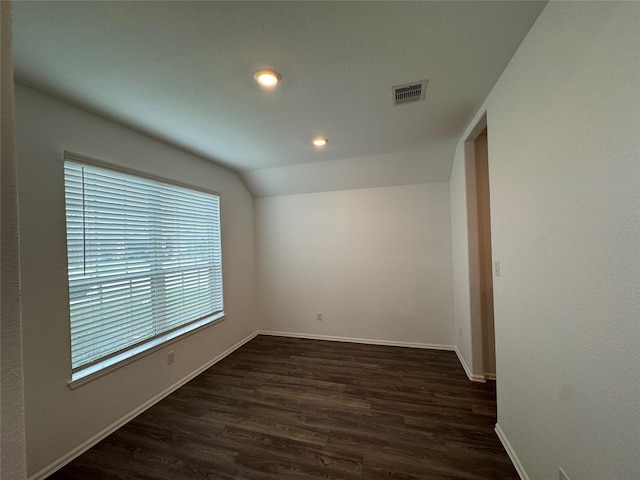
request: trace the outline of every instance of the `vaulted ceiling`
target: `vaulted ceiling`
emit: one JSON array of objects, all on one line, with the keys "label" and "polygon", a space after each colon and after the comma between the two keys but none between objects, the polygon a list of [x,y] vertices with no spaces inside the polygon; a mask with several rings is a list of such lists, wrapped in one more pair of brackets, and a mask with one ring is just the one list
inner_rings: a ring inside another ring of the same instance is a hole
[{"label": "vaulted ceiling", "polygon": [[[14,4],[14,56],[16,80],[239,172],[255,196],[442,181],[448,180],[456,143],[546,3],[537,1],[387,2],[346,1],[252,2],[20,1]],[[428,79],[425,101],[393,106],[391,87]],[[266,67],[279,71],[283,81],[275,90],[264,90],[254,82],[253,72]],[[310,143],[317,134],[329,138],[328,145],[320,149]]]}]

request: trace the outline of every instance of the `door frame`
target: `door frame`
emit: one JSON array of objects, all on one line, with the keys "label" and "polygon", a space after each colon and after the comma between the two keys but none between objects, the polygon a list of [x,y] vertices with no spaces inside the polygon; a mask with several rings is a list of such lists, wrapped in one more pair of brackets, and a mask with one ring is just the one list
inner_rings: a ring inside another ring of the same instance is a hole
[{"label": "door frame", "polygon": [[[465,165],[465,179],[467,214],[468,253],[469,279],[469,293],[471,364],[471,380],[483,382],[489,379],[495,379],[495,375],[486,375],[485,370],[485,352],[483,326],[483,308],[480,273],[481,275],[479,244],[478,213],[476,167],[476,147],[475,142],[487,127],[487,115],[485,111],[469,134],[464,143]],[[495,334],[494,336],[494,352],[495,350]]]}]

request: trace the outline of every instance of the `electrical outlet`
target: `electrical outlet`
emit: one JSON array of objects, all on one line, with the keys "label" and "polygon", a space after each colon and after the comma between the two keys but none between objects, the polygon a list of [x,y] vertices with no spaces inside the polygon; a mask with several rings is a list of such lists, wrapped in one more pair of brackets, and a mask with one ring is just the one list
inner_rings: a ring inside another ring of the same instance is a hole
[{"label": "electrical outlet", "polygon": [[501,269],[500,260],[495,260],[494,263],[495,276],[498,277],[502,276],[501,275]]},{"label": "electrical outlet", "polygon": [[322,321],[323,319],[323,314],[320,312],[319,311],[316,315],[316,320],[318,321]]},{"label": "electrical outlet", "polygon": [[167,364],[169,365],[174,363],[175,359],[175,355],[173,350],[167,353]]},{"label": "electrical outlet", "polygon": [[559,480],[569,480],[569,478],[562,468],[563,467],[559,467]]}]

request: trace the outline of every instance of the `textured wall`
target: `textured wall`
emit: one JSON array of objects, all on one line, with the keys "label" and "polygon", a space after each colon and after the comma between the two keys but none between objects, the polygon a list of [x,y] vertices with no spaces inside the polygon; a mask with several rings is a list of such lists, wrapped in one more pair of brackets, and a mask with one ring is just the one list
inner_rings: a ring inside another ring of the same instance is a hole
[{"label": "textured wall", "polygon": [[[413,186],[377,188],[324,193],[261,198],[256,200],[258,271],[262,326],[266,330],[389,341],[453,345],[449,192],[446,182]],[[323,322],[315,320],[316,312],[323,312]]]},{"label": "textured wall", "polygon": [[25,477],[25,449],[23,393],[22,344],[20,301],[20,287],[19,244],[14,126],[13,73],[11,50],[11,4],[7,2],[0,2],[1,64],[1,146],[0,188],[1,194],[0,224],[2,253],[0,264],[1,268],[0,311],[1,324],[0,369],[1,384],[0,391],[0,412],[1,418],[0,437],[0,477],[18,480]]},{"label": "textured wall", "polygon": [[[640,161],[640,104],[637,97],[640,90],[640,4],[636,2],[551,2],[539,17],[477,116],[488,115],[493,257],[501,261],[501,278],[494,278],[497,353],[498,423],[530,479],[557,479],[560,465],[572,480],[640,478],[640,349]],[[458,154],[454,169],[457,198],[452,202],[460,208],[463,160]],[[464,264],[463,249],[454,249],[455,264]],[[456,302],[466,293],[456,280]],[[461,208],[454,212],[453,224],[460,224]],[[454,237],[454,246],[463,241]]]}]

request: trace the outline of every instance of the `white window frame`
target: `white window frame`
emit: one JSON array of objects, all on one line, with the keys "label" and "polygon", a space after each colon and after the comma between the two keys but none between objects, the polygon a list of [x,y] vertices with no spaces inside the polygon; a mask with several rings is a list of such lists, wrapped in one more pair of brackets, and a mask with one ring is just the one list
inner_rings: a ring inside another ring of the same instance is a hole
[{"label": "white window frame", "polygon": [[[67,250],[69,263],[68,284],[69,288],[70,326],[74,323],[72,302],[78,297],[78,283],[95,281],[94,291],[99,290],[101,296],[105,281],[97,279],[85,278],[86,273],[77,274],[79,261],[84,265],[85,260],[77,260],[78,241],[82,243],[82,256],[89,255],[84,252],[85,246],[90,243],[89,234],[78,233],[78,211],[82,212],[82,222],[84,226],[86,209],[83,199],[81,206],[78,202],[78,185],[85,185],[84,171],[80,182],[71,180],[73,173],[70,173],[70,187],[67,186],[67,165],[77,165],[86,167],[86,171],[101,169],[95,172],[122,177],[126,183],[129,177],[134,177],[133,181],[139,181],[149,188],[154,188],[152,184],[160,184],[160,187],[175,192],[177,196],[189,195],[189,190],[196,197],[204,198],[213,213],[213,222],[207,231],[207,237],[212,246],[206,247],[207,256],[213,263],[207,267],[206,280],[197,283],[215,287],[211,292],[212,298],[207,299],[205,313],[189,320],[181,320],[170,329],[140,341],[126,340],[129,344],[124,348],[79,365],[73,366],[70,387],[75,388],[152,352],[165,347],[183,337],[225,319],[224,306],[222,262],[220,195],[215,192],[187,185],[160,177],[98,160],[71,152],[65,151],[63,157],[65,168],[65,225],[67,229]],[[154,285],[159,277],[164,285],[158,290],[163,290],[168,283],[167,267],[161,262],[161,269],[156,265],[147,278],[145,292],[156,291]],[[174,287],[180,291],[192,291],[193,287],[189,282],[188,274],[181,268],[171,277],[181,279],[178,283],[189,287]],[[153,303],[154,314],[146,317],[155,325],[170,317],[164,318],[157,316],[158,307]],[[70,224],[69,212],[75,203],[75,218]],[[128,278],[128,267],[122,277],[125,283],[132,283]],[[88,198],[82,186],[81,199]],[[75,314],[75,324],[77,328],[79,315]],[[123,322],[119,322],[117,328],[122,328]],[[89,277],[101,277],[98,273]],[[128,259],[122,265],[128,265]],[[74,338],[70,332],[72,343]],[[213,310],[207,311],[210,306]],[[199,259],[200,255],[193,257]],[[83,280],[78,282],[80,276]]]}]

